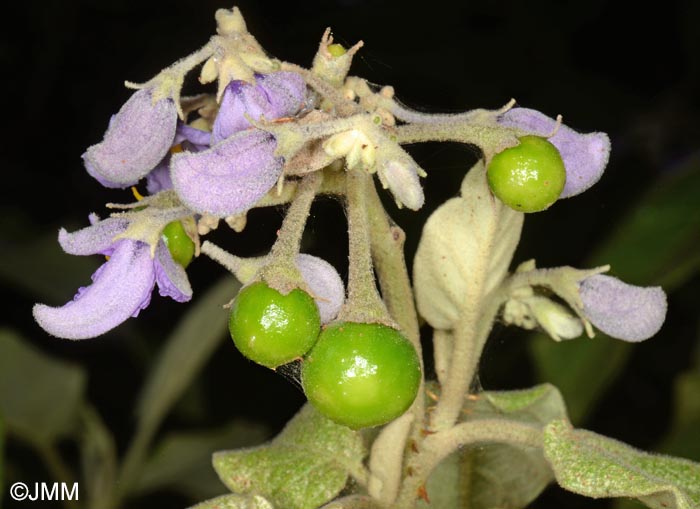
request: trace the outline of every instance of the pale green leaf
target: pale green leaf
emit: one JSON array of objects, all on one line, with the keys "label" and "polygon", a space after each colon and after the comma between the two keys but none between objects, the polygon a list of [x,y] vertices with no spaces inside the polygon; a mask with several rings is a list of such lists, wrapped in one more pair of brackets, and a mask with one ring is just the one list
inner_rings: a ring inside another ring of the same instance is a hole
[{"label": "pale green leaf", "polygon": [[200,503],[195,506],[190,507],[189,509],[274,509],[272,504],[260,496],[252,496],[231,494],[227,494]]},{"label": "pale green leaf", "polygon": [[74,431],[83,399],[86,376],[81,368],[48,356],[32,346],[11,330],[0,329],[0,413],[4,418],[8,431],[16,434],[36,444],[47,444]]},{"label": "pale green leaf", "polygon": [[[537,497],[553,479],[553,474],[540,449],[500,444],[488,444],[462,450],[450,456],[438,466],[429,479],[426,489],[431,500],[429,505],[420,502],[418,506],[433,509],[455,509],[464,507],[471,509],[490,509],[496,507],[503,509],[516,509],[524,507]],[[468,400],[463,412],[463,420],[504,417],[530,424],[544,425],[552,420],[566,418],[566,409],[559,391],[548,383],[528,389],[512,391],[486,391],[479,394],[477,398]]]},{"label": "pale green leaf", "polygon": [[171,406],[175,403],[227,334],[228,312],[222,306],[231,300],[237,292],[240,285],[233,277],[226,277],[217,283],[203,295],[196,297],[185,315],[176,325],[174,331],[168,339],[156,365],[151,371],[142,391],[137,407],[141,427],[151,430],[157,426]]},{"label": "pale green leaf", "polygon": [[261,443],[268,435],[265,426],[251,422],[237,420],[219,429],[203,431],[174,433],[165,437],[159,444],[142,469],[133,491],[140,494],[154,491],[166,487],[191,496],[195,499],[211,497],[221,492],[221,483],[211,467],[211,457],[215,451],[229,447],[244,447]]},{"label": "pale green leaf", "polygon": [[562,487],[576,493],[594,498],[609,497],[635,497],[653,509],[696,509],[700,507],[700,464],[685,459],[647,453],[636,449],[616,440],[585,430],[575,430],[566,420],[555,420],[545,428],[544,445],[545,454],[555,473],[556,479]]},{"label": "pale green leaf", "polygon": [[520,237],[524,215],[504,205],[490,193],[484,164],[481,160],[467,174],[462,183],[461,196],[447,201],[432,214],[425,224],[414,262],[414,285],[418,310],[431,326],[441,329],[451,329],[463,311],[464,306],[480,302],[483,295],[496,287],[506,274]]},{"label": "pale green leaf", "polygon": [[312,406],[307,404],[288,424],[276,438],[264,446],[234,451],[223,451],[215,454],[213,460],[214,467],[220,478],[232,492],[243,494],[261,494],[276,506],[288,509],[314,509],[333,499],[344,487],[350,473],[360,471],[366,451],[359,433],[331,421],[318,413]]}]

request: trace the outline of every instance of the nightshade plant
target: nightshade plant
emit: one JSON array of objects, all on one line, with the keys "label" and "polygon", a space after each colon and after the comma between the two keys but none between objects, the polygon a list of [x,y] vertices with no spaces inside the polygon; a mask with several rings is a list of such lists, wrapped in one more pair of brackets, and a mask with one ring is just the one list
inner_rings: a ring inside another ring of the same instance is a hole
[{"label": "nightshade plant", "polygon": [[[205,255],[223,265],[245,285],[244,300],[230,294],[232,338],[256,361],[271,368],[292,361],[311,400],[275,439],[260,447],[214,453],[213,465],[221,480],[234,493],[201,503],[196,508],[277,508],[281,509],[413,507],[425,503],[449,481],[450,455],[479,451],[471,467],[488,473],[459,506],[524,508],[554,479],[564,488],[590,497],[635,497],[651,507],[700,508],[700,466],[684,459],[647,454],[611,439],[570,426],[559,391],[549,384],[516,391],[477,391],[472,388],[482,350],[495,321],[546,332],[555,342],[594,334],[595,328],[624,341],[639,342],[654,336],[666,317],[666,295],[660,287],[634,287],[606,274],[610,266],[538,268],[533,260],[521,262],[509,273],[525,216],[521,210],[541,210],[589,189],[602,177],[611,147],[606,133],[581,134],[542,113],[510,103],[497,110],[475,110],[457,114],[429,114],[408,109],[395,100],[392,86],[376,87],[348,73],[361,42],[348,49],[334,43],[328,29],[309,69],[268,56],[249,32],[238,8],[216,12],[217,34],[199,50],[166,68],[144,84],[126,83],[136,91],[112,118],[103,139],[83,154],[86,171],[105,187],[133,189],[134,203],[108,205],[114,212],[104,219],[89,215],[90,226],[72,233],[60,230],[59,241],[66,253],[106,257],[89,284],[64,306],[35,305],[34,318],[51,335],[71,339],[93,338],[113,329],[148,306],[156,284],[160,294],[185,303],[193,294],[185,269],[191,257]],[[465,143],[478,148],[483,156],[465,175],[458,193],[434,211],[424,226],[410,279],[403,252],[404,233],[383,207],[374,176],[399,206],[418,211],[425,203],[421,179],[430,177],[401,146],[428,141]],[[313,199],[320,195],[335,196],[346,210],[349,244],[348,291],[334,268],[323,260],[298,251]],[[254,208],[289,205],[271,252],[258,258],[240,259],[203,238],[222,220],[236,232],[246,228],[246,213]],[[431,326],[435,380],[426,380],[419,331],[419,316]],[[181,97],[184,75],[201,65],[199,82],[217,84],[215,93]],[[137,474],[134,455],[113,499],[99,501],[100,507],[116,507]],[[498,158],[499,178],[486,178],[494,158]],[[527,188],[510,202],[513,185]],[[255,359],[260,341],[264,346],[264,357]],[[144,180],[147,197],[134,188]],[[544,151],[530,152],[531,141]],[[294,294],[294,304],[280,304]]]}]

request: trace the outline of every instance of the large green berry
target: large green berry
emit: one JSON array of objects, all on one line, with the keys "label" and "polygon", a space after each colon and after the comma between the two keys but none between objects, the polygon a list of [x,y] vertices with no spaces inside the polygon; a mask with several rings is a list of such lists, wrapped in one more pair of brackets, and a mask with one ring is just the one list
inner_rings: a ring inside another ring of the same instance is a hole
[{"label": "large green berry", "polygon": [[237,296],[232,306],[229,324],[230,333],[235,344],[243,355],[257,363],[271,368],[275,368],[299,358],[310,350],[320,333],[320,318],[318,309],[314,300],[309,294],[298,288],[285,295],[270,287],[264,282],[260,281],[243,288]]},{"label": "large green berry", "polygon": [[546,209],[558,199],[564,187],[566,179],[566,170],[560,154],[556,147],[546,139],[538,136],[525,136],[520,139],[520,144],[500,152],[492,158],[487,171],[488,182],[492,191],[503,203],[516,210],[523,212],[536,212]]},{"label": "large green berry", "polygon": [[189,265],[194,255],[195,249],[195,244],[186,232],[181,221],[177,220],[171,222],[166,225],[162,232],[162,238],[168,248],[173,259],[185,268]]},{"label": "large green berry", "polygon": [[316,344],[309,353],[302,364],[302,384],[308,400],[323,414],[335,421],[355,429],[384,424],[403,414],[414,401],[420,384],[421,374],[419,359],[413,345],[398,331],[382,324],[339,322],[330,325],[322,331]]}]

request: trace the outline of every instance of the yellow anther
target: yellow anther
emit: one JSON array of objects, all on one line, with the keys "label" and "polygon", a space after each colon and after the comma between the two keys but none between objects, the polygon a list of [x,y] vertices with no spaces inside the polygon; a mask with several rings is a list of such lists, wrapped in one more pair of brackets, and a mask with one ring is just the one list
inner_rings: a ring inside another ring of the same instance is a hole
[{"label": "yellow anther", "polygon": [[131,190],[134,196],[137,201],[141,201],[144,197],[140,194],[135,186],[131,186]]},{"label": "yellow anther", "polygon": [[183,149],[181,144],[176,144],[178,145],[174,145],[170,150],[170,153],[173,154],[183,152]]}]

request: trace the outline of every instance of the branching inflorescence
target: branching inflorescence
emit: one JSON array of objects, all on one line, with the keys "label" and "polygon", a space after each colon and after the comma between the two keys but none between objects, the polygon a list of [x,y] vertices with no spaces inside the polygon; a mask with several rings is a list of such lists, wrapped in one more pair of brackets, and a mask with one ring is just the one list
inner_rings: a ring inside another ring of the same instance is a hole
[{"label": "branching inflorescence", "polygon": [[[58,308],[37,303],[33,312],[38,323],[53,336],[80,340],[104,334],[148,306],[153,288],[181,303],[193,297],[185,269],[191,258],[205,254],[236,275],[245,286],[232,305],[230,330],[237,345],[248,358],[273,369],[290,362],[301,363],[302,383],[313,406],[306,408],[272,444],[266,454],[307,425],[306,432],[359,438],[356,428],[387,424],[372,440],[370,459],[365,461],[365,446],[343,449],[340,438],[335,441],[341,476],[307,483],[305,490],[282,488],[236,456],[216,455],[214,467],[244,507],[314,508],[333,500],[353,476],[355,492],[328,507],[411,507],[427,495],[425,486],[434,468],[454,450],[477,443],[499,443],[538,452],[540,458],[552,458],[552,433],[571,428],[549,425],[557,419],[531,420],[517,413],[532,402],[534,392],[469,394],[483,346],[496,319],[527,329],[540,329],[557,341],[595,334],[593,327],[625,341],[641,341],[656,334],[665,319],[666,298],[662,289],[633,287],[605,274],[609,266],[581,270],[570,267],[540,269],[530,260],[508,273],[526,212],[537,211],[587,190],[599,180],[607,164],[610,146],[606,133],[581,134],[535,110],[515,106],[514,100],[498,110],[474,110],[459,114],[428,114],[408,109],[395,100],[393,87],[376,88],[347,72],[362,42],[346,50],[326,30],[310,70],[270,57],[247,30],[239,9],[217,11],[217,34],[198,51],[169,66],[144,84],[126,84],[136,91],[112,118],[102,141],[88,148],[83,157],[86,171],[105,187],[128,188],[144,181],[149,194],[133,203],[109,206],[117,211],[102,219],[91,213],[90,226],[73,233],[59,231],[59,243],[68,254],[102,254],[108,259],[70,302]],[[464,177],[459,195],[440,206],[426,222],[415,259],[412,283],[403,258],[403,231],[390,220],[378,197],[374,175],[399,206],[418,211],[425,201],[420,179],[430,177],[401,145],[428,141],[453,141],[478,147],[483,157]],[[345,205],[349,232],[348,292],[334,268],[323,260],[298,251],[313,199],[320,195],[334,195]],[[202,239],[223,220],[236,232],[246,227],[246,213],[253,208],[290,204],[276,242],[267,255],[252,259],[241,259]],[[437,380],[425,382],[417,316],[435,328],[433,346]],[[186,74],[201,64],[200,83],[217,82],[216,92],[185,98],[179,94]],[[554,462],[550,474],[565,485]],[[465,413],[470,401],[483,401]]]}]

